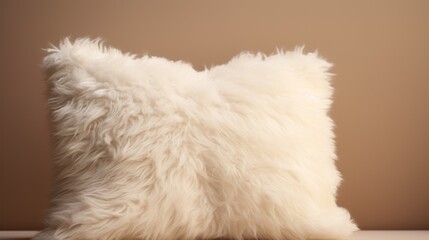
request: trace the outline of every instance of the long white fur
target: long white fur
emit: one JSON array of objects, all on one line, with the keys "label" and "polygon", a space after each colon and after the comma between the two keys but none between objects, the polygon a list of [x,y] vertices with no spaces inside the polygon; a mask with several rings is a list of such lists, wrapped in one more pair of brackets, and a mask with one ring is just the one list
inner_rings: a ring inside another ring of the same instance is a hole
[{"label": "long white fur", "polygon": [[332,121],[328,114],[332,95],[330,63],[318,56],[317,52],[304,54],[302,47],[286,52],[279,50],[270,56],[245,52],[236,56],[227,63],[197,72],[189,63],[148,56],[138,57],[104,45],[102,39],[79,38],[73,41],[66,37],[58,46],[50,48],[43,64],[50,74],[49,83],[50,87],[49,104],[55,129],[55,179],[52,203],[46,220],[47,228],[34,239],[202,239],[223,237],[237,239],[250,238],[283,239],[344,238],[357,229],[348,212],[336,205],[336,192],[342,178],[335,165],[336,156]]}]

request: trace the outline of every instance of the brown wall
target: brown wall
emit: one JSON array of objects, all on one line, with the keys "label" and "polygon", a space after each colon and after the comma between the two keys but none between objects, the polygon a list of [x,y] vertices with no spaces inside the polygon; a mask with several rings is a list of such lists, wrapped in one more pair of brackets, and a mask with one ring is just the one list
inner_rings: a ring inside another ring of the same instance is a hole
[{"label": "brown wall", "polygon": [[339,161],[338,165],[345,179],[339,193],[339,204],[349,209],[362,229],[429,229],[429,1],[373,1],[274,1],[172,1],[168,4],[161,1],[40,1],[2,0],[0,4],[0,138],[0,205],[0,229],[40,229],[42,225],[42,212],[48,205],[50,166],[49,122],[47,116],[44,75],[39,65],[45,53],[40,49],[48,47],[49,42],[56,44],[64,37],[103,37],[109,45],[139,54],[146,53],[176,60],[182,59],[191,62],[198,69],[215,64],[222,64],[241,51],[246,50],[270,53],[277,47],[288,49],[305,44],[307,52],[318,49],[320,53],[335,64],[335,100],[332,115],[337,124],[337,134]]}]

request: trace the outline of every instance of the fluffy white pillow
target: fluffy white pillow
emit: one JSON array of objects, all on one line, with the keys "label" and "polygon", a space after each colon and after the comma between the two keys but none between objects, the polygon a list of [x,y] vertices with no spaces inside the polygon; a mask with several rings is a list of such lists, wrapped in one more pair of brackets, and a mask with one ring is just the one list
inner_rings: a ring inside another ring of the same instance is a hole
[{"label": "fluffy white pillow", "polygon": [[47,228],[35,239],[165,239],[250,238],[279,239],[342,238],[357,229],[346,210],[336,205],[336,189],[342,179],[335,166],[336,156],[332,121],[328,114],[333,90],[330,84],[330,64],[315,53],[304,54],[301,48],[286,52],[280,51],[269,56],[261,54],[241,53],[225,64],[198,72],[188,63],[147,56],[137,57],[103,45],[103,40],[83,38],[72,41],[66,38],[56,47],[50,48],[43,64],[49,73],[50,94],[49,99],[56,140],[54,163],[56,173],[51,206],[46,220]]}]

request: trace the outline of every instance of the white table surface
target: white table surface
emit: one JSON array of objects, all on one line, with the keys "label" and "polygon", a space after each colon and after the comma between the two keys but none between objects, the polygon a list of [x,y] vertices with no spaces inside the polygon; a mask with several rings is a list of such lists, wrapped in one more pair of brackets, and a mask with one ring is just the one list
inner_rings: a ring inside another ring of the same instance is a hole
[{"label": "white table surface", "polygon": [[[347,240],[429,240],[429,231],[357,231]],[[0,239],[4,240],[9,239],[28,239],[35,235],[38,231],[0,231]]]},{"label": "white table surface", "polygon": [[348,239],[352,240],[429,240],[429,231],[357,231]]}]

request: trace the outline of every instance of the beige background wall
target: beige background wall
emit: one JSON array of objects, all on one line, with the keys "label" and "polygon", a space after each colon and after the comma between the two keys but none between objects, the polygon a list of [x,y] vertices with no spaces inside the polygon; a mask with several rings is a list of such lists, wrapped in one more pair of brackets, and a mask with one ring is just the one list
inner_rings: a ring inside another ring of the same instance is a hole
[{"label": "beige background wall", "polygon": [[345,179],[339,193],[339,204],[348,208],[362,229],[429,229],[429,1],[398,1],[388,0],[342,1],[172,1],[168,4],[162,1],[40,1],[4,0],[0,3],[0,86],[0,229],[41,229],[43,212],[48,205],[50,162],[49,122],[47,117],[44,76],[40,64],[45,53],[40,49],[48,47],[49,42],[56,44],[64,37],[103,37],[109,45],[139,54],[147,53],[176,60],[182,59],[192,63],[197,69],[226,62],[233,56],[243,50],[271,53],[278,47],[286,49],[305,44],[307,52],[318,49],[321,54],[335,64],[334,71],[335,100],[332,115],[337,124],[336,128],[340,169]]}]

